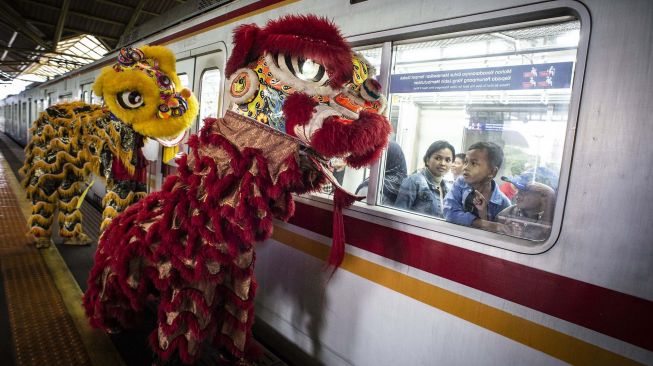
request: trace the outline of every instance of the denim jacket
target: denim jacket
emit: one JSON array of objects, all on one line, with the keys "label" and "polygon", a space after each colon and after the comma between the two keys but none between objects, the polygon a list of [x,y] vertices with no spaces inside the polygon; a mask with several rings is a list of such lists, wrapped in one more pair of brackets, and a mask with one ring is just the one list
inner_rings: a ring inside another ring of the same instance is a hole
[{"label": "denim jacket", "polygon": [[432,175],[427,168],[423,168],[406,178],[401,184],[394,207],[400,208],[442,218],[443,216],[440,194],[441,190],[443,198],[447,193],[446,185],[443,179],[438,188]]},{"label": "denim jacket", "polygon": [[[472,187],[465,182],[463,177],[459,177],[454,183],[453,187],[448,193],[444,201],[444,216],[447,221],[461,225],[471,226],[473,221],[478,217],[476,213],[465,204],[468,196],[473,191]],[[510,201],[498,188],[496,183],[492,180],[492,194],[488,203],[488,220],[492,221],[496,221],[497,214],[511,205]]]}]

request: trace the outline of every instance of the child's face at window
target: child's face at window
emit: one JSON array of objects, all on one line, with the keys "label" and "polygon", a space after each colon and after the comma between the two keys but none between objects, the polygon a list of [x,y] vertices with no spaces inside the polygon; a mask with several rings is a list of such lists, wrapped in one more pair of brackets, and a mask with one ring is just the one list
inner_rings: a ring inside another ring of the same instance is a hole
[{"label": "child's face at window", "polygon": [[463,171],[464,164],[464,160],[459,157],[458,156],[452,164],[452,166],[451,170],[454,175],[457,176],[461,175]]},{"label": "child's face at window", "polygon": [[525,210],[540,210],[542,204],[541,193],[524,190],[519,190],[515,198],[515,202],[518,208]]},{"label": "child's face at window", "polygon": [[486,150],[482,149],[476,149],[467,151],[466,161],[463,170],[463,176],[466,183],[472,186],[487,182],[493,179],[496,174],[497,169],[492,167],[491,167]]}]

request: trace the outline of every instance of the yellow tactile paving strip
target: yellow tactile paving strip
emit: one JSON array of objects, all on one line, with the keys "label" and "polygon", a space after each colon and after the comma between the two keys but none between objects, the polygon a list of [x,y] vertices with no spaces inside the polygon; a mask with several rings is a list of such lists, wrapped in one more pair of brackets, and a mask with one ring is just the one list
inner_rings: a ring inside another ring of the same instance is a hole
[{"label": "yellow tactile paving strip", "polygon": [[106,336],[102,332],[91,330],[84,318],[81,306],[81,292],[68,271],[55,248],[39,251],[33,246],[25,235],[27,230],[25,215],[26,201],[16,197],[15,191],[23,194],[4,157],[0,153],[0,269],[2,276],[16,361],[16,365],[113,365],[122,363]]},{"label": "yellow tactile paving strip", "polygon": [[0,166],[0,232],[2,233],[0,243],[0,265],[6,297],[7,306],[17,365],[90,365],[90,360],[70,318],[67,314],[62,300],[43,260],[38,252],[29,242],[25,235],[25,221],[16,198],[9,184],[7,175],[12,173],[7,171],[4,162]]}]

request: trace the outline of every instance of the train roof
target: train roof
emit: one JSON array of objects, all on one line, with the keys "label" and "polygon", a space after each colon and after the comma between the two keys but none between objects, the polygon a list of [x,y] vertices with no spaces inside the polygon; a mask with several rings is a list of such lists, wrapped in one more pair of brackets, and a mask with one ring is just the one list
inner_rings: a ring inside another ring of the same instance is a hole
[{"label": "train roof", "polygon": [[39,76],[35,79],[48,80],[99,59],[108,52],[136,41],[170,26],[172,20],[187,19],[212,7],[217,7],[233,0],[212,1],[209,5],[199,0],[162,0],[158,1],[132,0],[125,1],[97,0],[92,1],[78,0],[49,0],[45,1],[19,0],[11,3],[0,2],[0,40],[4,41],[4,45],[0,45],[0,81],[9,82],[19,76],[29,74]]}]

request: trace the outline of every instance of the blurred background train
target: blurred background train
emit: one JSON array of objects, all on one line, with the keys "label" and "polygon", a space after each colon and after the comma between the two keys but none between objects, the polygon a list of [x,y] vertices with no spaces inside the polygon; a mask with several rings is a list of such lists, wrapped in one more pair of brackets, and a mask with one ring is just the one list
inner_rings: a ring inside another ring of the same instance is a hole
[{"label": "blurred background train", "polygon": [[[343,265],[329,281],[324,265],[331,234],[331,198],[328,191],[297,197],[296,215],[288,223],[276,222],[274,238],[258,245],[257,335],[296,364],[354,365],[581,364],[653,364],[653,222],[651,212],[653,173],[653,1],[403,0],[187,1],[169,13],[144,24],[119,41],[121,45],[164,44],[176,53],[178,75],[199,98],[202,112],[190,132],[197,132],[206,116],[221,116],[230,107],[223,69],[230,54],[232,29],[243,23],[263,24],[282,15],[311,13],[331,18],[355,48],[373,64],[388,100],[387,115],[393,126],[392,140],[402,149],[408,175],[423,166],[422,156],[432,141],[444,139],[462,153],[476,141],[494,141],[504,149],[505,161],[497,178],[531,172],[533,181],[545,181],[556,191],[552,230],[545,240],[534,240],[455,225],[433,217],[396,208],[383,197],[387,157],[368,169],[336,168],[346,188],[355,191],[366,185],[367,198],[344,211],[347,251]],[[27,144],[29,126],[40,111],[57,102],[79,99],[100,104],[90,88],[101,67],[114,62],[115,49],[101,59],[59,77],[33,85],[0,103],[3,132],[22,145]],[[148,189],[158,190],[165,175],[175,171],[174,160],[163,161],[162,147],[152,142],[146,148],[149,160]],[[104,188],[100,180],[86,199],[97,200]]]}]

